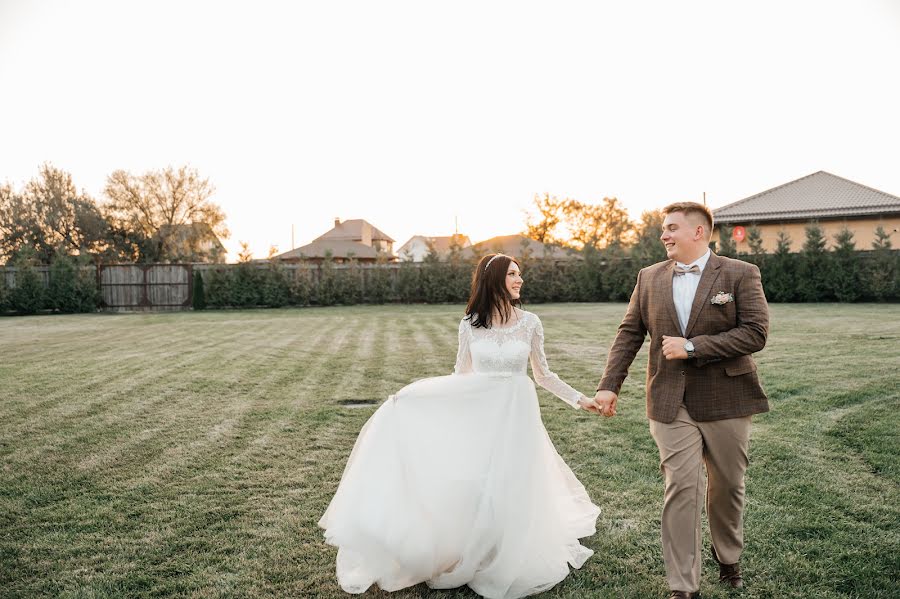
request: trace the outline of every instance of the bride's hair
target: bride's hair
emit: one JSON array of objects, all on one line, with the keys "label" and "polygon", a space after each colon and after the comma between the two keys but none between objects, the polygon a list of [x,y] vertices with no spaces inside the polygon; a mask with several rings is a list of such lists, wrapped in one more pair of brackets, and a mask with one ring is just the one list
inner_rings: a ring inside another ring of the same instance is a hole
[{"label": "bride's hair", "polygon": [[471,286],[471,292],[465,312],[473,327],[491,328],[492,324],[492,317],[495,310],[500,314],[501,323],[507,322],[512,314],[512,307],[521,305],[520,300],[511,298],[506,286],[506,276],[511,262],[515,262],[520,267],[519,263],[515,258],[502,254],[489,254],[481,258],[473,274]]}]

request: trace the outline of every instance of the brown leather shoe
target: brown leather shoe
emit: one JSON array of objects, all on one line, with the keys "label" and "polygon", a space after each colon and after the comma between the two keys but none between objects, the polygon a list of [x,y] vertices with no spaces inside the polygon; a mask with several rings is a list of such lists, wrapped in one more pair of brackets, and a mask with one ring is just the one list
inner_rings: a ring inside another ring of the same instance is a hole
[{"label": "brown leather shoe", "polygon": [[713,558],[719,565],[719,581],[733,589],[743,588],[743,582],[742,575],[739,563],[729,564],[722,564],[719,560],[714,547],[711,550]]},{"label": "brown leather shoe", "polygon": [[731,564],[720,564],[719,565],[720,572],[719,577],[719,581],[733,589],[743,588],[743,582],[742,575],[739,563]]},{"label": "brown leather shoe", "polygon": [[692,592],[694,593],[683,591],[672,591],[668,599],[700,599],[701,596],[699,592]]}]

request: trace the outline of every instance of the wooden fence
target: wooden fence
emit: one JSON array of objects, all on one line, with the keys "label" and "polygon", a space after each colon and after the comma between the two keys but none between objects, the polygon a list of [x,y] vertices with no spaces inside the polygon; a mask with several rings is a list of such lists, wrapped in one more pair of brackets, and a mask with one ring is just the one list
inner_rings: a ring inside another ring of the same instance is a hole
[{"label": "wooden fence", "polygon": [[115,264],[97,266],[97,273],[101,295],[102,307],[116,310],[138,310],[151,309],[160,310],[185,309],[191,306],[193,281],[193,266],[189,264],[165,264],[133,265]]}]

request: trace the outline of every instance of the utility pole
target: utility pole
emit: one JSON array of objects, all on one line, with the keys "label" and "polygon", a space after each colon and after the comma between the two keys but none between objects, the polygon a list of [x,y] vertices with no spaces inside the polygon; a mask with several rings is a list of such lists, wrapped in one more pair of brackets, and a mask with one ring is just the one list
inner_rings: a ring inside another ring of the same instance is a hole
[{"label": "utility pole", "polygon": [[292,222],[291,229],[291,246],[292,250],[295,249],[294,236],[294,225]]},{"label": "utility pole", "polygon": [[706,200],[706,193],[704,190],[703,195],[703,203],[705,207],[707,205]]}]

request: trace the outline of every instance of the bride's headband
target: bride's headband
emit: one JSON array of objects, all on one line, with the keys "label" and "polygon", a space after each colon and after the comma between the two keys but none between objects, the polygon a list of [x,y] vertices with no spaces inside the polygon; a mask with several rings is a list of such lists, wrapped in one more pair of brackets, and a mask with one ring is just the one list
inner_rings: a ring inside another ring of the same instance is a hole
[{"label": "bride's headband", "polygon": [[486,271],[492,262],[496,259],[500,257],[506,257],[505,255],[501,253],[497,253],[489,260],[485,266],[484,270],[486,273]]}]

